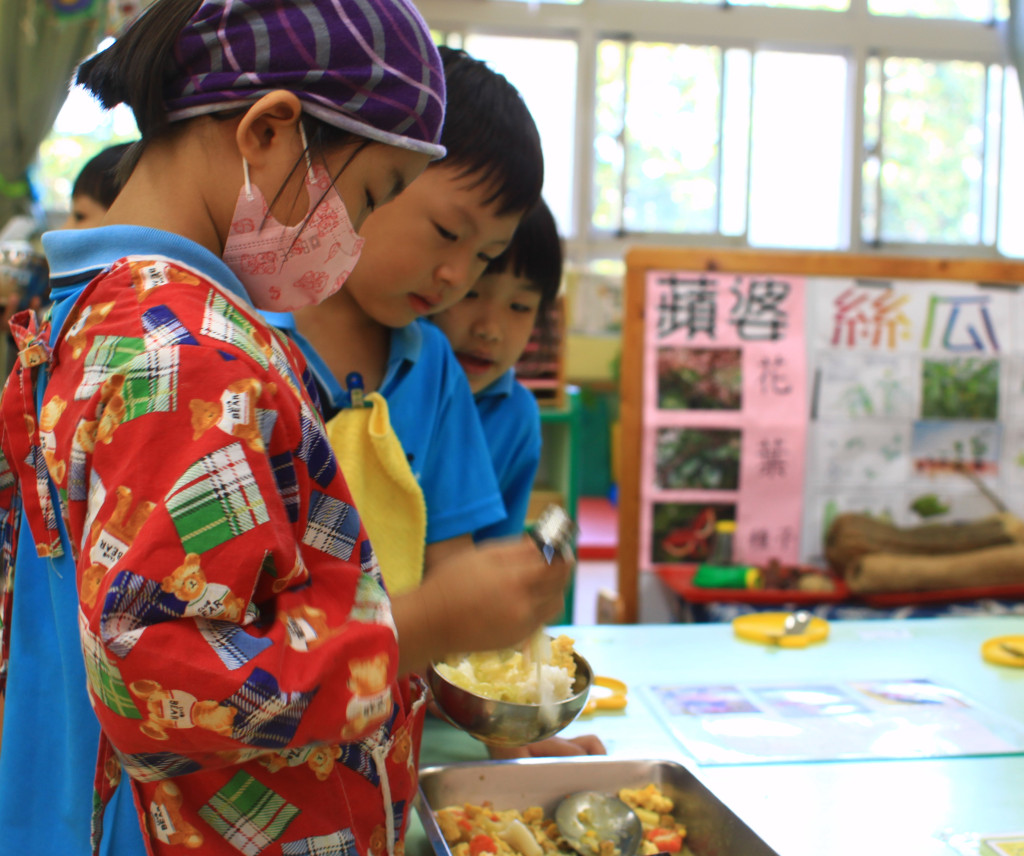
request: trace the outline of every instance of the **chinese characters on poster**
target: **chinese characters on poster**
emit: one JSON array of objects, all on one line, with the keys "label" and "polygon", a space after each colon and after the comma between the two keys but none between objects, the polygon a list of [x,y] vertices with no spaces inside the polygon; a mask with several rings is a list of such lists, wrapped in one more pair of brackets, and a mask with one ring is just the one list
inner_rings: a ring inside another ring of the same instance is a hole
[{"label": "chinese characters on poster", "polygon": [[867,281],[845,278],[674,271],[648,273],[645,321],[641,509],[641,565],[707,561],[717,520],[735,519],[734,560],[747,564],[823,562],[823,536],[834,517],[844,511],[868,512],[901,526],[974,519],[996,512],[999,502],[1020,513],[1024,502],[1024,364],[1021,358],[1020,300],[1017,288],[929,280]]},{"label": "chinese characters on poster", "polygon": [[812,310],[811,361],[815,379],[805,517],[804,550],[808,558],[820,557],[823,534],[836,514],[844,511],[867,512],[902,526],[975,519],[997,511],[987,492],[1010,505],[1020,505],[1014,484],[1020,481],[1023,445],[1020,435],[1020,392],[1022,384],[1016,322],[1020,296],[1015,289],[933,281],[864,282],[852,280],[826,279],[807,281]]},{"label": "chinese characters on poster", "polygon": [[798,559],[804,476],[804,439],[806,432],[806,353],[804,329],[804,285],[799,278],[771,276],[754,277],[731,274],[651,273],[648,282],[648,332],[645,353],[645,407],[643,451],[644,531],[645,554],[653,563],[698,562],[709,558],[716,520],[736,521],[733,550],[736,561],[759,563],[775,558],[792,563]]}]

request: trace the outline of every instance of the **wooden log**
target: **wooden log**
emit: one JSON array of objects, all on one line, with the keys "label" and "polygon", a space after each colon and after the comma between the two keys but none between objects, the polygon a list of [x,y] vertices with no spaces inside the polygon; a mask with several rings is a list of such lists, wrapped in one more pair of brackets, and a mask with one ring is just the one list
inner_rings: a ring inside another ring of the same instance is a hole
[{"label": "wooden log", "polygon": [[848,587],[853,593],[866,593],[929,591],[957,588],[1024,584],[1024,544],[1009,544],[943,556],[934,556],[881,553],[862,556],[847,567],[845,575]]},{"label": "wooden log", "polygon": [[848,513],[837,516],[826,534],[825,557],[832,568],[841,571],[862,556],[878,553],[926,555],[943,555],[966,552],[1005,544],[1024,543],[1024,522],[1010,513],[1001,513],[970,522],[960,523],[935,523],[909,527],[899,527],[863,514]]}]

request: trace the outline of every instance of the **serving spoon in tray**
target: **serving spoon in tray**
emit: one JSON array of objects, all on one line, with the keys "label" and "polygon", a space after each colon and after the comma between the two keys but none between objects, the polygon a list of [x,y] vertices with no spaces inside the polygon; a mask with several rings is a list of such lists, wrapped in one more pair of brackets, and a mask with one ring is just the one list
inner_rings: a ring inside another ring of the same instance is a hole
[{"label": "serving spoon in tray", "polygon": [[632,856],[639,850],[643,834],[642,826],[638,816],[623,800],[594,791],[580,791],[567,796],[556,807],[554,818],[561,835],[574,850],[582,856],[598,856],[600,841],[609,840],[613,842],[620,856]]}]

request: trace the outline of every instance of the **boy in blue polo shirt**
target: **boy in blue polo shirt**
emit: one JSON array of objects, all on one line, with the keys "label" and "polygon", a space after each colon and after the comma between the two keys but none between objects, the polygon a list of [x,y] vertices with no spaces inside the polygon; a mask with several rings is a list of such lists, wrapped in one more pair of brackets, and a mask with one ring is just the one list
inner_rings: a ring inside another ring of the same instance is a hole
[{"label": "boy in blue polo shirt", "polygon": [[[537,128],[520,94],[506,79],[463,51],[440,47],[446,82],[447,106],[441,141],[447,152],[386,207],[368,217],[360,231],[366,242],[359,260],[342,290],[318,305],[272,321],[288,331],[305,355],[319,394],[331,445],[337,453],[396,605],[416,600],[418,577],[443,561],[463,562],[468,586],[476,579],[513,570],[495,563],[494,544],[474,545],[473,534],[504,523],[507,516],[488,445],[467,379],[445,336],[427,317],[457,303],[512,241],[522,218],[538,202],[543,182],[543,160]],[[516,750],[491,750],[494,756],[603,754],[602,742],[590,735],[569,740],[554,738]],[[422,529],[411,508],[418,502],[426,519]],[[508,608],[522,609],[522,602],[510,589]],[[369,408],[353,407],[361,401],[372,403],[372,415],[360,418]],[[401,471],[406,460],[416,483]],[[522,533],[521,523],[508,531]],[[405,460],[396,462],[396,447]]]},{"label": "boy in blue polo shirt", "polygon": [[[430,318],[445,333],[467,377],[487,441],[507,514],[505,520],[474,530],[474,541],[520,535],[524,530],[529,497],[540,458],[541,443],[540,420],[536,398],[516,380],[514,368],[538,324],[544,325],[548,307],[554,302],[560,286],[563,262],[562,247],[554,217],[541,199],[522,220],[507,251],[492,262],[462,300]],[[567,739],[556,737],[516,749],[489,747],[491,758],[499,759],[605,753],[604,744],[593,734]]]},{"label": "boy in blue polo shirt", "polygon": [[520,534],[524,529],[529,497],[540,458],[541,437],[538,407],[534,395],[517,382],[514,369],[536,328],[557,296],[562,275],[563,255],[556,222],[542,199],[523,219],[508,250],[488,265],[483,275],[460,302],[431,318],[448,338],[471,386],[506,510],[506,519],[473,532],[476,540]]},{"label": "boy in blue polo shirt", "polygon": [[[430,318],[446,335],[470,385],[506,509],[504,520],[475,530],[473,536],[476,541],[519,535],[524,531],[529,497],[540,458],[541,444],[540,419],[536,397],[516,380],[514,369],[538,324],[544,324],[548,307],[554,302],[560,287],[563,263],[562,245],[554,218],[542,199],[524,216],[507,251],[491,262],[462,300]],[[568,739],[556,737],[514,749],[489,747],[489,754],[496,759],[605,753],[605,747],[594,734]]]},{"label": "boy in blue polo shirt", "polygon": [[[422,318],[458,301],[491,262],[507,248],[523,215],[539,200],[543,177],[543,160],[537,128],[518,91],[505,78],[462,51],[441,47],[448,102],[441,143],[448,151],[387,206],[368,216],[359,233],[366,239],[360,259],[342,290],[317,306],[292,314],[293,338],[303,351],[315,379],[332,444],[348,476],[360,477],[359,465],[385,446],[383,470],[366,476],[367,496],[359,506],[391,592],[400,593],[418,583],[418,574],[454,553],[475,552],[471,533],[505,520],[506,513],[469,386],[442,332]],[[393,439],[378,436],[365,444],[346,426],[360,416],[349,405],[353,398],[367,400],[389,418],[370,420],[393,431]],[[425,527],[410,510],[416,498],[396,492],[396,482],[410,482],[398,471],[405,462],[422,493]],[[394,580],[395,566],[402,566],[402,580]],[[419,563],[414,574],[405,572],[410,563]],[[288,323],[277,315],[272,321],[283,327]],[[396,445],[405,460],[395,461]],[[355,497],[361,488],[349,482]],[[401,542],[390,556],[387,549]]]}]

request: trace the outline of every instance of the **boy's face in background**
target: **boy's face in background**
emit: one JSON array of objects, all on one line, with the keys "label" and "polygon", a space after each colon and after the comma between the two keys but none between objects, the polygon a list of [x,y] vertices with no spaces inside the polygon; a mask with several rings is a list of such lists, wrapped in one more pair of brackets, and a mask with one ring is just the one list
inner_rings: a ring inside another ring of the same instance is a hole
[{"label": "boy's face in background", "polygon": [[484,389],[501,376],[518,361],[529,340],[535,324],[541,300],[541,291],[529,280],[507,271],[481,277],[462,300],[431,318],[447,336],[458,360],[465,370],[472,391],[476,393]]},{"label": "boy's face in background", "polygon": [[474,186],[474,176],[459,177],[457,168],[441,165],[431,166],[393,202],[369,216],[359,232],[366,240],[360,259],[344,288],[365,313],[379,323],[392,328],[404,327],[418,318],[443,309],[459,301],[484,270],[489,261],[500,254],[510,242],[523,212],[499,215],[494,204],[488,205],[489,185]]},{"label": "boy's face in background", "polygon": [[98,200],[86,194],[79,193],[71,199],[71,209],[67,218],[62,227],[66,229],[79,229],[92,228],[100,226],[108,209]]}]

